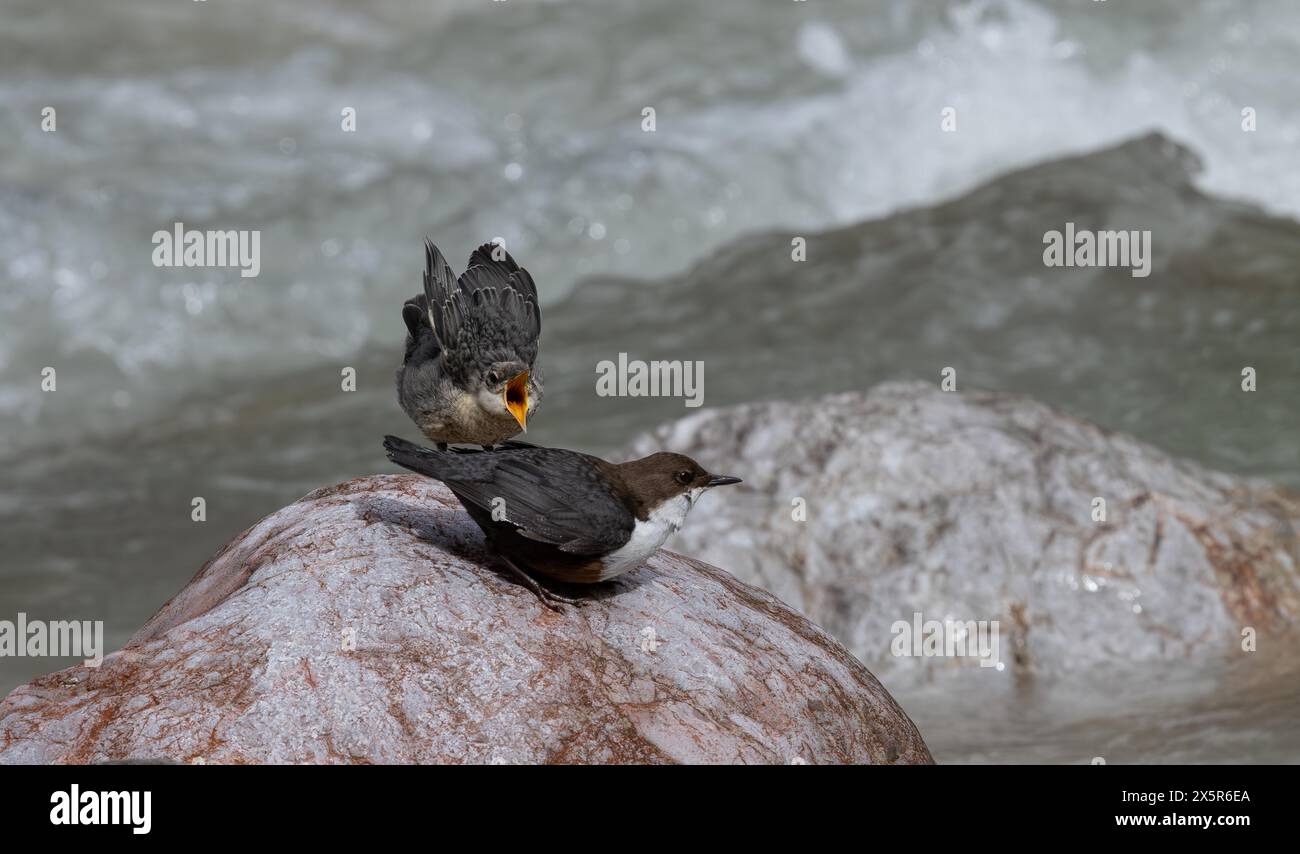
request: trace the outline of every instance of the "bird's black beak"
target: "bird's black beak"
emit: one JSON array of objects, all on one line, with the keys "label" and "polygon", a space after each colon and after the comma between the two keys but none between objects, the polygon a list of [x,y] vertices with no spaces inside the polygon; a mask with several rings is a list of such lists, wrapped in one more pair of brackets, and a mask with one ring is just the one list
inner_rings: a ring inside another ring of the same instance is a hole
[{"label": "bird's black beak", "polygon": [[711,488],[718,486],[741,483],[741,478],[730,476],[712,475],[706,485]]}]

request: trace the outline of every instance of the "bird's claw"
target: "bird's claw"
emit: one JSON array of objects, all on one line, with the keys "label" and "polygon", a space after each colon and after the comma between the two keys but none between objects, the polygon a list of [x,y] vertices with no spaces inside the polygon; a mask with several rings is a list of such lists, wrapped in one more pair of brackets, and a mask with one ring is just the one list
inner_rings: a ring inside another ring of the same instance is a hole
[{"label": "bird's claw", "polygon": [[520,568],[510,559],[504,555],[497,555],[508,569],[534,594],[545,607],[558,613],[562,611],[560,603],[576,606],[582,605],[585,600],[568,597],[554,592],[541,585],[536,579]]},{"label": "bird's claw", "polygon": [[577,607],[583,607],[588,601],[584,598],[579,598],[564,596],[543,588],[542,601],[550,608],[558,612],[562,610],[557,603],[561,603]]}]

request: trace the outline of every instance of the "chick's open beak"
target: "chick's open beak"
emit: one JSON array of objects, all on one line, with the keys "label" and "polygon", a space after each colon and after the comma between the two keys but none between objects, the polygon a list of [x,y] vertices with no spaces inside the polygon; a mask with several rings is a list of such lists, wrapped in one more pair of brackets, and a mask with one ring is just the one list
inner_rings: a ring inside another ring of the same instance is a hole
[{"label": "chick's open beak", "polygon": [[527,431],[526,423],[529,405],[528,398],[528,391],[529,371],[524,371],[509,380],[503,393],[503,397],[506,407],[518,422],[522,430]]}]

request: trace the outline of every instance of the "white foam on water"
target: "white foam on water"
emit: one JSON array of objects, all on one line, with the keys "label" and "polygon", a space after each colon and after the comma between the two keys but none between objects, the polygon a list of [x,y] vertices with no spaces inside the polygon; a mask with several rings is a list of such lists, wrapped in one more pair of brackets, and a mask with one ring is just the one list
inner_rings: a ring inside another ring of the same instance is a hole
[{"label": "white foam on water", "polygon": [[[32,4],[0,38],[0,124],[10,142],[0,172],[0,401],[21,427],[0,437],[0,450],[147,421],[180,393],[220,395],[240,378],[320,365],[333,373],[363,346],[400,345],[399,303],[418,289],[421,238],[432,235],[458,263],[481,240],[501,236],[538,278],[545,302],[553,302],[586,273],[607,272],[652,277],[676,271],[740,234],[779,227],[808,232],[946,198],[1010,168],[1161,128],[1204,156],[1204,189],[1300,214],[1300,175],[1293,152],[1300,137],[1300,103],[1291,96],[1300,53],[1300,7],[1269,1],[1238,12],[1207,2],[1129,8],[1090,3],[1061,12],[1022,0],[913,4],[793,3],[759,14],[743,2],[647,11],[637,2],[449,5],[390,0],[364,12],[345,4],[211,4],[165,10],[130,0],[71,19],[46,4]],[[221,269],[157,269],[150,264],[151,234],[180,220],[190,227],[262,230],[262,271],[255,280]],[[40,368],[59,367],[59,388],[78,402],[59,406],[39,389]],[[37,121],[45,104],[58,108],[59,131],[43,134]],[[357,109],[357,132],[340,130],[340,109]],[[1253,106],[1260,129],[1244,134],[1239,112]],[[956,109],[957,132],[939,129],[944,107]],[[641,130],[645,106],[656,108],[656,132]]]}]

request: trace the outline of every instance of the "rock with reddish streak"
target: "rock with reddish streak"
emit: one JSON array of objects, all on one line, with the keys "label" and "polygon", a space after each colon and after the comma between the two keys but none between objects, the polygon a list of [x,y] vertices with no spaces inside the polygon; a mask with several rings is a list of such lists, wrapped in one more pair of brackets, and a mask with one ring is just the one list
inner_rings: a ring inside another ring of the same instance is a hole
[{"label": "rock with reddish streak", "polygon": [[873,676],[836,641],[773,597],[709,565],[666,551],[614,582],[590,589],[588,604],[554,613],[492,564],[478,530],[441,484],[406,475],[366,477],[321,490],[273,514],[231,541],[121,649],[96,668],[73,667],[19,687],[0,703],[0,763],[86,763],[133,758],[218,763],[928,763],[931,757],[915,726]]}]

